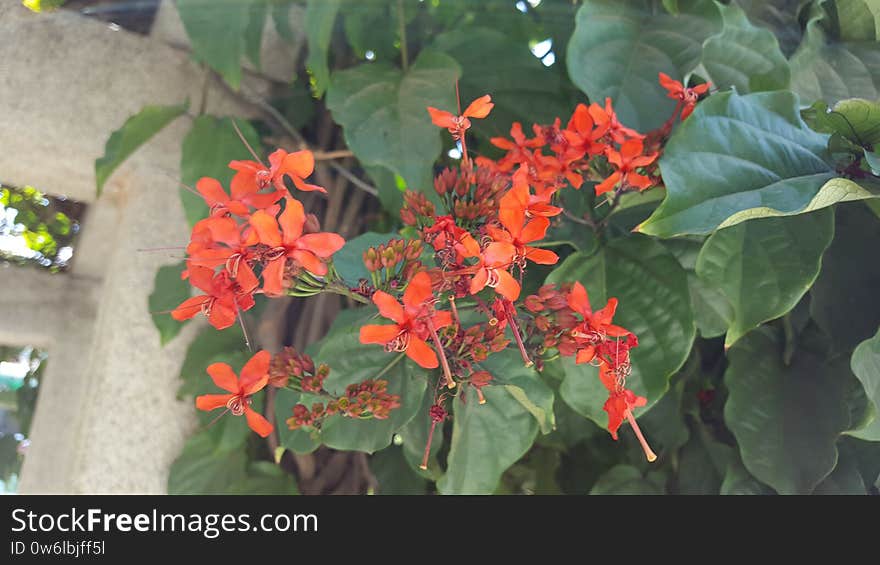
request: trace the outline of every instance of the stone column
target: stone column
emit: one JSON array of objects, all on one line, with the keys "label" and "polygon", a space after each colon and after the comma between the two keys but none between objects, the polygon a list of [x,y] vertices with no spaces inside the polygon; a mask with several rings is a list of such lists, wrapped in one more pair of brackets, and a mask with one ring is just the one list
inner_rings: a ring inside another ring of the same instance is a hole
[{"label": "stone column", "polygon": [[[179,367],[198,325],[193,323],[163,349],[148,312],[147,300],[158,266],[180,260],[171,253],[145,253],[138,249],[182,245],[189,235],[177,194],[181,142],[190,125],[186,117],[179,119],[144,146],[112,176],[101,199],[95,199],[94,160],[102,154],[109,134],[146,104],[173,104],[201,98],[205,72],[191,61],[187,52],[153,38],[113,29],[100,22],[65,11],[37,15],[23,8],[19,2],[2,2],[0,16],[0,181],[12,185],[30,184],[48,193],[61,194],[89,203],[70,272],[60,275],[10,268],[0,270],[0,288],[16,288],[9,296],[0,295],[0,341],[48,347],[49,360],[39,396],[20,484],[21,493],[164,493],[168,469],[196,422],[191,404],[176,399]],[[208,110],[215,114],[248,113],[222,87],[212,86],[207,94]]]}]

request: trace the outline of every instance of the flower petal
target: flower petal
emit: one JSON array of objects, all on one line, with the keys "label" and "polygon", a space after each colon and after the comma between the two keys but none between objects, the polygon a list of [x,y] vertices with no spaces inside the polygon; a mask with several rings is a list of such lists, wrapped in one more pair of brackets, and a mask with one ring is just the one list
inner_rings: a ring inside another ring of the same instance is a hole
[{"label": "flower petal", "polygon": [[487,117],[495,105],[491,102],[491,96],[487,94],[473,101],[465,110],[462,115],[466,117],[470,117],[482,119]]},{"label": "flower petal", "polygon": [[300,237],[297,243],[298,248],[310,251],[320,258],[328,258],[338,251],[344,246],[345,242],[343,237],[335,233],[323,232],[319,233],[307,234]]},{"label": "flower petal", "polygon": [[385,344],[395,339],[400,332],[399,326],[395,325],[366,325],[360,328],[360,342],[364,344]]},{"label": "flower petal", "polygon": [[[244,365],[241,371],[241,381],[244,383],[249,383],[257,380],[268,374],[271,358],[271,354],[265,350],[261,350],[252,356],[250,360]],[[254,392],[247,392],[248,395]],[[245,388],[244,384],[241,387]]]},{"label": "flower petal", "polygon": [[220,182],[215,179],[207,177],[203,177],[196,182],[196,190],[202,195],[209,207],[219,204],[223,204],[229,201],[229,197],[225,192]]},{"label": "flower petal", "polygon": [[279,218],[278,222],[282,231],[284,244],[290,246],[294,244],[301,236],[306,217],[302,203],[294,198],[287,197],[285,200],[285,209]]},{"label": "flower petal", "polygon": [[248,406],[246,406],[244,412],[245,417],[248,425],[252,430],[262,437],[268,437],[273,430],[273,426],[260,414]]},{"label": "flower petal", "polygon": [[233,394],[208,394],[196,397],[195,402],[197,409],[205,411],[210,411],[221,407],[225,407],[231,398],[237,395]]},{"label": "flower petal", "polygon": [[184,321],[192,318],[201,312],[203,306],[211,297],[204,295],[199,295],[186,300],[171,312],[172,318],[178,321]]},{"label": "flower petal", "polygon": [[378,289],[373,295],[372,300],[378,308],[381,315],[398,323],[403,323],[405,316],[403,306],[391,295]]},{"label": "flower petal", "polygon": [[210,365],[206,369],[212,380],[217,387],[232,393],[238,393],[240,389],[238,378],[232,369],[229,364],[217,362]]},{"label": "flower petal", "polygon": [[314,156],[312,152],[307,150],[303,150],[289,154],[285,157],[279,170],[283,174],[287,174],[295,179],[296,177],[305,178],[311,175],[314,170]]},{"label": "flower petal", "polygon": [[423,271],[416,274],[408,284],[403,296],[403,304],[408,308],[417,309],[426,303],[429,299],[433,297],[432,288],[430,277],[426,272]]},{"label": "flower petal", "polygon": [[276,218],[263,210],[259,210],[250,216],[249,222],[258,234],[260,242],[273,248],[278,247],[282,245],[282,237]]},{"label": "flower petal", "polygon": [[410,339],[406,352],[407,356],[423,368],[430,369],[439,367],[439,361],[435,352],[425,341],[413,335]]}]

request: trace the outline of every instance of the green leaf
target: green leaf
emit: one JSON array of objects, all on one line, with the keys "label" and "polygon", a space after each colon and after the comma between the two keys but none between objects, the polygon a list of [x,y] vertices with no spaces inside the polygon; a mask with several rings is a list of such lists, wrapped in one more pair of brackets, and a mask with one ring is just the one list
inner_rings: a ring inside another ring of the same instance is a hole
[{"label": "green leaf", "polygon": [[191,43],[194,57],[217,71],[234,89],[238,89],[242,75],[240,61],[245,49],[245,34],[250,21],[251,0],[176,0],[177,9]]},{"label": "green leaf", "polygon": [[725,334],[733,317],[733,309],[730,302],[720,289],[703,281],[696,274],[696,261],[704,240],[700,239],[682,239],[669,240],[664,242],[667,248],[675,255],[687,273],[692,309],[697,328],[701,336],[705,338],[712,338]]},{"label": "green leaf", "polygon": [[848,42],[839,42],[828,39],[820,24],[821,17],[814,17],[809,21],[802,43],[790,61],[792,76],[792,89],[799,94],[803,103],[809,104],[816,100],[823,100],[830,104],[846,98],[858,98],[875,99],[880,98],[880,45],[874,41]]},{"label": "green leaf", "polygon": [[735,4],[725,5],[718,3],[723,20],[722,32],[707,39],[703,46],[702,64],[708,73],[708,77],[715,86],[722,88],[734,87],[741,93],[764,90],[774,90],[787,88],[790,80],[790,71],[786,58],[782,53],[776,38],[768,29],[752,25],[741,8]]},{"label": "green leaf", "polygon": [[799,13],[803,3],[803,0],[737,0],[737,4],[741,6],[747,14],[750,20],[757,25],[770,29],[777,38],[785,55],[790,56],[796,49],[800,43],[802,32],[802,26],[799,20]]},{"label": "green leaf", "polygon": [[782,316],[794,307],[811,286],[819,273],[822,255],[831,242],[834,232],[834,214],[828,209],[808,214],[779,218],[766,218],[743,223],[718,231],[707,239],[699,255],[696,266],[697,276],[710,285],[720,289],[732,304],[733,314],[724,345],[729,347],[744,335],[762,323]]},{"label": "green leaf", "polygon": [[424,50],[406,73],[383,63],[368,63],[333,74],[333,82],[327,97],[327,104],[336,122],[342,125],[347,144],[362,163],[367,166],[378,165],[384,166],[403,177],[408,187],[415,189],[427,189],[432,183],[432,165],[441,152],[441,130],[432,124],[426,107],[455,108],[454,84],[459,75],[458,64],[450,57],[441,53]]},{"label": "green leaf", "polygon": [[292,475],[286,472],[279,466],[267,461],[254,461],[248,466],[246,478],[229,489],[229,494],[248,495],[292,495],[299,494],[295,479]]},{"label": "green leaf", "polygon": [[487,402],[481,405],[470,396],[465,404],[460,398],[453,401],[454,420],[447,472],[437,483],[438,490],[444,494],[490,494],[495,490],[504,471],[523,456],[531,446],[538,432],[538,426],[534,418],[519,401],[512,397],[504,387],[491,385],[482,388]]},{"label": "green leaf", "polygon": [[[619,303],[614,323],[630,330],[639,338],[639,346],[631,352],[632,372],[626,383],[636,394],[647,397],[649,408],[667,391],[669,378],[687,359],[696,333],[685,272],[673,255],[657,242],[641,235],[613,241],[591,257],[578,252],[568,257],[547,279],[550,283],[581,281],[587,290],[594,308],[601,308],[611,296],[618,298]],[[596,368],[588,364],[576,365],[571,357],[562,360],[566,375],[560,390],[563,399],[578,412],[605,428],[608,416],[602,409],[608,393],[598,379]]]},{"label": "green leaf", "polygon": [[372,307],[343,311],[335,320],[328,335],[321,343],[314,357],[316,362],[326,362],[332,369],[323,387],[332,394],[343,395],[347,385],[375,378],[379,375],[388,382],[388,393],[399,395],[401,406],[392,412],[388,419],[356,420],[339,416],[333,416],[325,420],[320,438],[324,444],[335,449],[364,451],[370,453],[383,449],[391,443],[393,434],[399,430],[415,416],[421,405],[426,388],[426,371],[413,363],[400,353],[386,353],[381,346],[373,344],[361,344],[359,338],[360,327],[367,323],[375,323],[371,319],[374,313]]},{"label": "green leaf", "polygon": [[525,367],[519,352],[511,347],[503,351],[490,355],[486,361],[480,363],[481,367],[493,375],[493,383],[504,387],[510,395],[523,405],[536,419],[543,434],[549,434],[555,427],[555,416],[553,408],[555,394],[544,382],[540,374],[532,368]]},{"label": "green leaf", "polygon": [[377,494],[384,495],[426,495],[427,481],[412,470],[404,456],[402,447],[391,446],[374,454],[370,459],[370,468],[379,484]]},{"label": "green leaf", "polygon": [[[498,30],[478,27],[469,27],[450,30],[437,36],[430,47],[451,56],[458,62],[462,70],[460,85],[462,107],[477,97],[490,93],[495,106],[487,120],[472,120],[474,130],[487,136],[506,136],[513,121],[528,123],[550,123],[557,117],[570,113],[571,109],[561,95],[561,81],[558,74],[541,63],[530,51],[526,42],[516,40]],[[455,106],[440,108],[449,111],[455,110]]]},{"label": "green leaf", "polygon": [[880,287],[880,263],[876,259],[876,252],[880,244],[880,222],[868,208],[858,203],[836,206],[834,239],[822,259],[822,269],[810,292],[810,315],[832,340],[837,351],[848,352],[861,342],[873,335],[880,323],[880,303],[877,299],[876,289]]},{"label": "green leaf", "polygon": [[[181,159],[181,182],[193,189],[201,177],[210,177],[219,180],[226,188],[235,172],[227,166],[231,160],[253,158],[234,130],[232,119],[202,115],[195,119],[192,128],[183,141]],[[187,220],[191,226],[208,215],[208,207],[200,196],[182,188],[180,194]],[[259,136],[249,122],[236,119],[236,123],[252,148],[259,154],[262,150]]]},{"label": "green leaf", "polygon": [[356,286],[361,278],[370,281],[370,274],[364,265],[363,254],[368,248],[387,243],[391,239],[398,237],[395,233],[381,234],[373,232],[366,232],[346,242],[345,246],[333,256],[333,263],[337,272],[348,286]]},{"label": "green leaf", "polygon": [[248,22],[243,34],[243,49],[245,54],[258,70],[261,66],[261,52],[263,32],[269,7],[268,0],[249,0],[250,4],[249,9]]},{"label": "green leaf", "polygon": [[138,113],[128,118],[121,128],[113,132],[105,145],[104,155],[95,161],[95,168],[97,195],[100,196],[104,185],[114,170],[141,146],[145,143],[172,121],[187,111],[189,103],[176,106],[146,106]]},{"label": "green leaf", "polygon": [[813,494],[820,495],[863,495],[867,494],[867,490],[859,469],[857,462],[849,453],[842,449],[839,452],[839,457],[834,471],[819,484],[813,492]]},{"label": "green leaf", "polygon": [[635,467],[627,465],[617,465],[605,472],[597,481],[590,492],[591,495],[660,495],[665,494],[665,489],[662,481],[657,480],[656,476],[648,478],[644,477],[641,471]]},{"label": "green leaf", "polygon": [[872,173],[876,176],[880,176],[880,152],[875,151],[873,152],[869,151],[866,149],[864,153],[865,162],[869,167]]},{"label": "green leaf", "polygon": [[766,326],[748,334],[727,352],[730,363],[724,378],[730,394],[724,411],[725,421],[737,440],[744,465],[750,473],[782,494],[809,494],[834,468],[837,461],[836,440],[849,424],[849,416],[845,404],[846,368],[829,362],[824,356],[803,346],[792,356],[792,364],[788,366],[783,363],[784,340],[777,329]]},{"label": "green leaf", "polygon": [[661,458],[667,453],[672,453],[688,442],[691,434],[684,421],[682,405],[685,381],[681,378],[675,385],[671,386],[669,391],[661,397],[649,412],[641,416],[641,425],[646,431],[650,429],[651,441],[651,446]]},{"label": "green leaf", "polygon": [[658,73],[662,71],[678,81],[696,67],[701,58],[702,42],[719,28],[718,10],[712,2],[699,0],[680,2],[678,14],[653,14],[648,2],[638,0],[586,0],[577,13],[575,30],[567,49],[567,67],[570,78],[591,100],[601,104],[606,97],[610,97],[622,123],[642,131],[658,128],[671,114],[675,105],[658,82]]},{"label": "green leaf", "polygon": [[753,477],[743,465],[739,457],[735,457],[729,464],[727,470],[720,488],[720,494],[725,495],[764,495],[775,494],[773,490]]},{"label": "green leaf", "polygon": [[208,365],[217,362],[225,362],[237,370],[250,358],[241,329],[237,325],[227,329],[219,331],[211,327],[203,329],[190,344],[180,370],[180,377],[183,382],[178,392],[178,398],[209,392],[218,392],[206,372]]},{"label": "green leaf", "polygon": [[826,2],[825,9],[833,9],[840,39],[847,41],[873,41],[880,38],[880,4],[873,0],[834,0],[834,3]]},{"label": "green leaf", "polygon": [[308,43],[308,56],[306,64],[312,78],[312,89],[316,98],[320,98],[327,89],[330,81],[330,71],[327,59],[329,46],[337,14],[340,4],[340,0],[308,0],[305,15],[304,27],[308,31],[307,35]]},{"label": "green leaf", "polygon": [[292,416],[294,406],[301,403],[310,408],[313,403],[319,402],[324,403],[326,399],[316,395],[296,392],[288,389],[278,389],[275,395],[275,419],[280,445],[298,454],[311,453],[321,445],[319,434],[302,429],[290,430],[285,421]]},{"label": "green leaf", "polygon": [[824,101],[820,101],[804,111],[805,118],[813,129],[825,133],[837,133],[852,142],[863,147],[872,147],[880,143],[880,103],[864,99],[854,98],[839,101],[830,109]]},{"label": "green leaf", "polygon": [[186,268],[185,261],[176,264],[161,267],[156,274],[153,290],[148,299],[148,305],[152,320],[159,333],[160,342],[163,346],[177,335],[185,322],[179,322],[171,317],[169,312],[190,297],[190,285],[188,281],[181,279],[181,273]]},{"label": "green leaf", "polygon": [[868,191],[845,179],[832,179],[834,173],[827,161],[827,136],[811,131],[799,116],[796,97],[789,92],[778,91],[744,95],[728,92],[714,95],[698,105],[697,109],[673,135],[659,164],[667,189],[667,199],[638,229],[643,233],[663,237],[685,234],[704,234],[754,218],[800,214],[841,202],[872,197]]},{"label": "green leaf", "polygon": [[188,439],[181,454],[172,464],[169,471],[168,486],[168,494],[226,494],[236,485],[246,480],[247,456],[244,447],[244,440],[234,445],[226,445],[218,440],[218,433],[222,428],[204,430]]},{"label": "green leaf", "polygon": [[863,386],[866,397],[873,407],[874,425],[869,427],[872,434],[855,434],[859,437],[876,441],[880,441],[880,434],[875,435],[878,428],[877,423],[880,419],[880,330],[874,336],[861,343],[854,351],[851,360],[851,369]]}]

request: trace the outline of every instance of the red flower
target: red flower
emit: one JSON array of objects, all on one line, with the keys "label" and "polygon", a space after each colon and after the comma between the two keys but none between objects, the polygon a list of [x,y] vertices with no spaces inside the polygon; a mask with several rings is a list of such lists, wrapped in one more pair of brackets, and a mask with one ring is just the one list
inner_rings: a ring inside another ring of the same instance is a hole
[{"label": "red flower", "polygon": [[623,126],[620,122],[612,106],[611,98],[605,98],[605,112],[610,119],[609,134],[614,142],[621,144],[630,139],[644,139],[645,135],[641,134],[636,130]]},{"label": "red flower", "polygon": [[289,259],[313,274],[321,276],[327,274],[327,267],[324,261],[344,246],[345,241],[339,234],[322,232],[303,235],[303,227],[307,221],[303,206],[298,200],[287,197],[285,210],[278,219],[263,211],[256,211],[249,220],[259,236],[259,241],[271,248],[264,257],[267,261],[263,271],[264,286],[263,291],[268,295],[281,295],[284,290],[285,269]]},{"label": "red flower", "polygon": [[469,118],[476,118],[481,119],[487,117],[494,106],[489,95],[484,95],[471,103],[460,116],[431,107],[427,108],[434,125],[448,129],[454,139],[458,140],[471,125]]},{"label": "red flower", "polygon": [[[508,242],[493,242],[486,246],[479,254],[479,262],[470,284],[470,294],[476,294],[487,286],[494,289],[498,294],[512,301],[517,299],[521,290],[520,284],[516,280],[509,272],[509,268],[515,260],[517,251],[515,246]],[[476,242],[471,237],[471,241]]]},{"label": "red flower", "polygon": [[563,134],[572,146],[581,148],[590,155],[597,155],[604,152],[606,145],[598,141],[608,134],[612,124],[611,117],[598,104],[594,103],[588,107],[584,104],[578,104]]},{"label": "red flower", "polygon": [[528,170],[521,166],[512,177],[512,186],[508,193],[511,199],[516,199],[520,206],[525,209],[525,217],[529,218],[538,216],[553,217],[562,213],[563,209],[550,204],[551,198],[555,191],[552,189],[546,189],[537,194],[531,194],[529,190],[528,177]]},{"label": "red flower", "polygon": [[227,363],[214,363],[206,368],[216,386],[226,391],[230,394],[212,394],[197,396],[196,401],[196,407],[201,410],[210,411],[224,406],[234,415],[239,416],[244,415],[250,428],[262,437],[266,437],[273,431],[273,426],[260,414],[251,408],[252,396],[265,387],[268,382],[269,375],[270,353],[264,350],[255,354],[244,366],[241,371],[241,375],[239,379]]},{"label": "red flower", "polygon": [[188,275],[192,285],[202,290],[205,294],[196,296],[186,300],[170,313],[175,320],[181,321],[189,319],[201,312],[207,316],[210,324],[219,330],[232,326],[239,311],[245,311],[254,306],[253,293],[259,282],[249,269],[239,271],[239,277],[235,280],[225,269],[216,274],[212,269],[191,264],[188,269]]},{"label": "red flower", "polygon": [[622,144],[619,152],[611,149],[608,150],[608,161],[617,167],[617,171],[595,187],[596,194],[600,195],[613,190],[619,182],[624,188],[633,187],[643,190],[651,186],[652,182],[649,177],[635,172],[635,169],[649,165],[656,159],[657,154],[643,155],[644,147],[641,139],[631,139]]},{"label": "red flower", "polygon": [[255,187],[257,191],[272,185],[280,192],[276,200],[283,194],[288,192],[283,180],[285,175],[289,176],[298,189],[304,191],[317,191],[327,193],[323,187],[306,183],[304,179],[312,174],[314,170],[314,154],[306,149],[289,154],[281,148],[269,155],[270,169],[258,162],[243,160],[230,162],[229,167],[238,171],[232,181],[233,191],[237,185],[243,190]]},{"label": "red flower", "polygon": [[[627,419],[633,408],[645,406],[647,402],[646,398],[635,395],[631,390],[613,388],[609,390],[609,396],[603,406],[603,410],[608,414],[608,424],[607,428],[613,439],[618,440],[618,431],[624,420]],[[602,377],[601,374],[611,372],[603,362],[600,366],[600,377],[604,383],[609,376]]]},{"label": "red flower", "polygon": [[691,88],[684,87],[682,83],[661,72],[659,75],[659,82],[668,92],[667,96],[672,99],[678,100],[681,107],[681,120],[684,121],[693,111],[700,96],[708,91],[712,83],[704,83]]},{"label": "red flower", "polygon": [[630,335],[630,331],[611,323],[618,303],[617,298],[610,298],[605,307],[593,313],[588,297],[588,294],[584,286],[579,282],[575,282],[566,298],[568,306],[574,311],[582,316],[583,320],[572,332],[572,336],[585,342],[585,346],[578,350],[576,360],[578,364],[591,362],[596,356],[596,347],[609,336],[616,337],[622,337]]},{"label": "red flower", "polygon": [[436,353],[425,341],[431,334],[431,326],[436,329],[446,327],[452,323],[451,313],[447,311],[434,311],[432,302],[431,277],[423,271],[413,276],[404,293],[402,305],[392,296],[380,290],[374,293],[372,299],[382,316],[396,323],[389,325],[365,325],[360,330],[360,342],[366,344],[383,344],[386,350],[403,352],[423,368],[432,369],[440,366]]},{"label": "red flower", "polygon": [[203,177],[196,183],[196,190],[200,193],[211,210],[213,216],[232,214],[239,216],[247,216],[252,208],[262,209],[270,206],[279,200],[283,193],[278,192],[268,193],[259,193],[259,189],[255,186],[249,186],[233,182],[231,186],[231,196],[227,195],[220,182],[213,178]]},{"label": "red flower", "polygon": [[251,272],[242,275],[247,281],[254,276],[249,263],[256,256],[254,247],[259,241],[257,234],[247,224],[243,227],[230,217],[211,217],[200,221],[194,226],[191,241],[187,248],[187,253],[189,257],[189,264],[211,268],[224,265],[233,278],[238,278],[240,268]]},{"label": "red flower", "polygon": [[544,145],[544,140],[537,138],[527,139],[519,122],[514,122],[510,131],[510,135],[513,141],[503,137],[493,137],[489,141],[498,148],[508,151],[506,155],[497,162],[498,171],[509,171],[516,163],[527,163],[531,160],[532,155],[530,150]]},{"label": "red flower", "polygon": [[508,191],[500,200],[499,221],[504,229],[500,229],[490,225],[486,226],[487,232],[497,242],[506,242],[512,244],[516,250],[516,261],[528,260],[540,264],[555,264],[558,260],[558,256],[551,251],[527,245],[539,240],[545,236],[550,223],[548,217],[540,216],[531,218],[526,221],[527,204],[523,202],[522,187]]}]

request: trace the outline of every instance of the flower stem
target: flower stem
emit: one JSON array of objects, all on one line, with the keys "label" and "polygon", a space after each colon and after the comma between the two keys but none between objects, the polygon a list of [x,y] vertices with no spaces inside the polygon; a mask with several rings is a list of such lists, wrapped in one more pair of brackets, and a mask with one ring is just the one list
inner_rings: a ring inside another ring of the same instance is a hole
[{"label": "flower stem", "polygon": [[433,438],[434,431],[437,423],[432,419],[431,425],[428,436],[424,453],[422,461],[419,467],[422,470],[427,470],[430,453],[431,446]]},{"label": "flower stem", "polygon": [[438,351],[441,363],[446,380],[447,387],[452,390],[457,385],[452,376],[448,362],[446,358],[443,346],[432,320],[429,316],[427,319],[427,325],[432,338]]},{"label": "flower stem", "polygon": [[534,362],[529,358],[516,321],[510,310],[510,304],[505,301],[505,312],[508,323],[510,326],[524,363],[526,367],[530,367],[534,365]]}]

